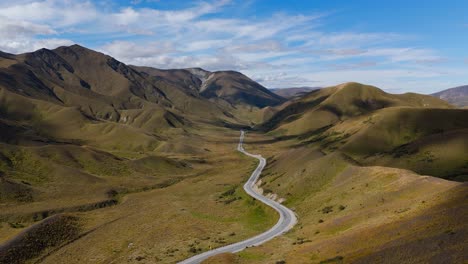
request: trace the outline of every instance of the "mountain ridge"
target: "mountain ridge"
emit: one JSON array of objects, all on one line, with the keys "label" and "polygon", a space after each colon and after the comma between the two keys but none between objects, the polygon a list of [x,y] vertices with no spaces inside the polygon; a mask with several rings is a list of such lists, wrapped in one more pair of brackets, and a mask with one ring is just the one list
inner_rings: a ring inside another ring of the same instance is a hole
[{"label": "mountain ridge", "polygon": [[468,85],[462,85],[464,86],[460,86],[443,90],[432,94],[431,95],[447,101],[448,102],[455,105],[459,107],[468,107]]}]

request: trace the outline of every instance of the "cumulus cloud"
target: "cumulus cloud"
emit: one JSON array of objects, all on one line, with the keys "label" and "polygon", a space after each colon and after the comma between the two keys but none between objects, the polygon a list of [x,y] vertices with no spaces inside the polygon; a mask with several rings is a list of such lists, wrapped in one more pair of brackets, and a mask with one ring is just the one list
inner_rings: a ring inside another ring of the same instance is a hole
[{"label": "cumulus cloud", "polygon": [[267,87],[273,88],[290,87],[309,85],[313,85],[317,82],[297,75],[291,75],[285,72],[279,72],[277,73],[273,73],[256,75],[252,75],[252,79],[260,83],[261,83]]},{"label": "cumulus cloud", "polygon": [[14,1],[9,5],[0,6],[0,14],[10,19],[22,21],[38,22],[48,24],[54,24],[54,26],[61,28],[67,26],[74,25],[89,21],[93,21],[97,16],[98,12],[93,4],[88,1],[74,1],[66,0],[68,1],[47,0],[43,1],[37,0],[39,1]]},{"label": "cumulus cloud", "polygon": [[3,39],[7,39],[37,35],[45,35],[56,34],[56,31],[48,25],[36,24],[26,21],[16,20],[12,20],[0,15],[0,33]]},{"label": "cumulus cloud", "polygon": [[57,1],[53,0],[39,1],[19,1],[4,3],[0,4],[0,33],[3,37],[0,41],[0,49],[7,52],[16,53],[21,53],[31,51],[42,48],[55,48],[59,46],[73,44],[73,41],[59,37],[60,33],[69,27],[92,21],[97,15],[97,11],[91,2],[67,1]]},{"label": "cumulus cloud", "polygon": [[68,46],[74,44],[74,42],[70,40],[57,38],[39,39],[17,38],[13,40],[0,39],[0,50],[15,54],[33,51],[33,50],[37,50],[42,48],[53,49],[60,46]]},{"label": "cumulus cloud", "polygon": [[108,44],[107,44],[100,48],[100,50],[106,53],[111,54],[117,58],[121,60],[127,61],[138,58],[146,58],[158,55],[172,53],[176,51],[174,48],[173,43],[169,42],[151,42],[144,45],[139,45],[133,42],[127,41],[114,41]]},{"label": "cumulus cloud", "polygon": [[125,7],[116,12],[105,14],[101,14],[100,18],[97,25],[101,27],[106,31],[112,31],[116,29],[122,29],[135,28],[142,32],[155,32],[160,33],[177,32],[184,28],[188,28],[192,26],[189,22],[208,14],[214,13],[231,1],[227,0],[221,0],[223,1],[209,2],[199,2],[192,7],[178,10],[162,10],[147,8],[141,8]]},{"label": "cumulus cloud", "polygon": [[322,25],[329,14],[297,14],[279,13],[256,17],[245,17],[233,16],[230,8],[249,8],[248,4],[226,0],[203,0],[190,3],[182,2],[179,8],[169,9],[150,8],[147,4],[158,0],[133,0],[126,5],[107,2],[68,0],[19,0],[15,1],[0,1],[0,50],[13,53],[30,51],[44,47],[49,48],[72,44],[74,40],[115,57],[125,63],[165,68],[201,67],[210,70],[241,70],[268,87],[309,86],[323,86],[346,81],[359,81],[389,87],[403,82],[423,86],[418,80],[424,79],[428,83],[455,70],[441,67],[448,60],[435,50],[402,43],[414,37],[390,32],[327,31]]}]

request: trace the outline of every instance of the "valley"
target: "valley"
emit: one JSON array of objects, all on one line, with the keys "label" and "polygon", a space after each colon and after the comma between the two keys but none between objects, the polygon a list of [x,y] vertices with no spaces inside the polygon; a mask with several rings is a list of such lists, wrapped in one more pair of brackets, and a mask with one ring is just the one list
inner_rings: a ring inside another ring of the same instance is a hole
[{"label": "valley", "polygon": [[[391,94],[373,86],[352,82],[303,92],[288,99],[279,96],[240,72],[228,71],[211,72],[198,68],[166,70],[128,65],[102,53],[77,45],[72,45],[15,55],[0,52],[0,263],[176,263],[208,251],[252,238],[272,228],[280,219],[278,213],[263,202],[281,203],[297,216],[297,224],[290,230],[265,242],[234,253],[223,253],[207,259],[202,263],[440,263],[448,259],[453,263],[461,263],[468,258],[466,250],[468,226],[466,197],[468,192],[468,110],[434,96],[413,93]],[[242,188],[247,181],[250,185],[258,175],[259,181],[250,189],[268,198],[253,198]],[[247,153],[254,153],[266,158],[260,173],[249,179],[259,162]],[[247,131],[244,141],[237,151],[240,130]]]}]

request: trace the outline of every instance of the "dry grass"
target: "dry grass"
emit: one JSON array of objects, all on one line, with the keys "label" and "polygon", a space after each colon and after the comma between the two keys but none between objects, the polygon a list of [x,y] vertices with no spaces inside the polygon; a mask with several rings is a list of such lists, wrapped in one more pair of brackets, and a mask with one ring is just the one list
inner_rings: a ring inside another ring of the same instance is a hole
[{"label": "dry grass", "polygon": [[[266,175],[262,179],[264,189],[269,189],[286,199],[286,204],[298,214],[299,223],[291,232],[259,247],[251,248],[239,254],[239,263],[251,263],[254,258],[256,263],[270,263],[283,260],[287,263],[332,263],[361,261],[365,263],[373,262],[390,263],[405,261],[425,262],[448,257],[456,262],[465,258],[463,246],[466,242],[466,207],[463,201],[468,185],[425,176],[420,176],[410,171],[385,167],[361,167],[354,165],[338,153],[332,153],[324,156],[315,146],[289,148],[295,141],[281,141],[274,144],[247,144],[246,148],[253,152],[262,152],[269,156],[269,165],[265,171]],[[451,246],[435,247],[441,243]]]}]

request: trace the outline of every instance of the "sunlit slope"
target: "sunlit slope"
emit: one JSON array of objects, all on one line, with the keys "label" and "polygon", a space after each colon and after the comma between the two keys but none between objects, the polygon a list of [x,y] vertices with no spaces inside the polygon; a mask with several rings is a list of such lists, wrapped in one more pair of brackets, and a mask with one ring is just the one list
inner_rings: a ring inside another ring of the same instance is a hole
[{"label": "sunlit slope", "polygon": [[466,243],[467,218],[464,213],[468,209],[464,201],[468,186],[464,183],[455,182],[418,174],[408,170],[379,166],[362,166],[345,154],[337,150],[325,149],[317,142],[304,145],[298,139],[280,140],[267,140],[259,138],[246,141],[246,148],[250,151],[258,151],[268,158],[268,165],[262,177],[260,186],[264,193],[283,199],[285,204],[297,213],[299,221],[298,226],[293,231],[266,244],[230,256],[218,257],[219,263],[251,263],[252,259],[257,263],[269,263],[281,261],[288,263],[397,263],[418,263],[437,262],[448,258],[458,263],[466,257],[462,246]]},{"label": "sunlit slope", "polygon": [[468,110],[455,109],[445,102],[430,96],[411,94],[394,95],[386,93],[374,87],[353,83],[345,84],[312,92],[305,96],[286,105],[269,120],[260,127],[280,139],[291,138],[299,139],[302,145],[317,145],[325,153],[343,153],[360,165],[379,165],[409,169],[422,174],[426,174],[449,179],[464,180],[468,174],[468,157],[466,152],[468,141]]},{"label": "sunlit slope", "polygon": [[339,124],[328,131],[329,135],[335,134],[335,138],[340,136],[344,138],[330,144],[329,148],[338,148],[363,164],[374,164],[411,169],[422,174],[427,174],[450,179],[467,179],[468,173],[468,116],[468,110],[448,109],[395,108],[390,108],[375,112],[371,115]]},{"label": "sunlit slope", "polygon": [[285,135],[301,135],[320,128],[340,122],[352,117],[366,114],[376,110],[384,108],[401,106],[431,108],[451,108],[452,106],[442,100],[429,96],[410,93],[399,95],[389,94],[375,87],[356,83],[346,83],[340,85],[313,91],[287,105],[284,109],[274,114],[272,118],[264,123],[261,128],[265,130],[272,130],[278,134]]}]

